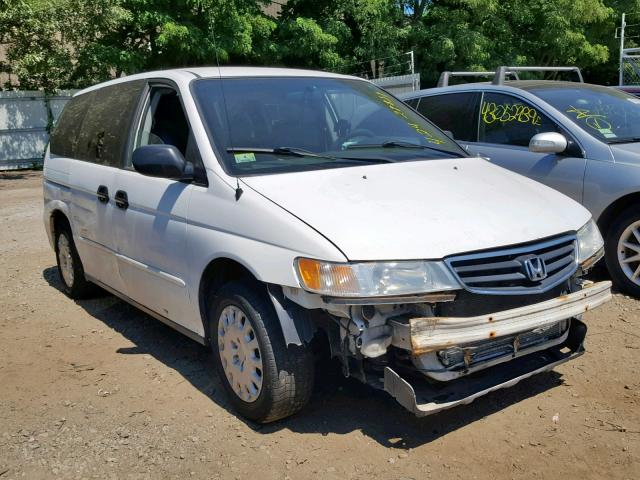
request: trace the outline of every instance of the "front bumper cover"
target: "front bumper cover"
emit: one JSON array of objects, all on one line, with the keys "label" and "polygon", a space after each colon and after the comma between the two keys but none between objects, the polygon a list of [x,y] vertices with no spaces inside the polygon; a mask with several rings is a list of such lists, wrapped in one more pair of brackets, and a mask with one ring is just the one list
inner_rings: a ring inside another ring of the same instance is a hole
[{"label": "front bumper cover", "polygon": [[404,407],[417,416],[427,416],[460,405],[468,404],[480,397],[497,390],[510,387],[525,379],[542,372],[548,371],[583,354],[583,342],[587,329],[585,324],[574,318],[571,322],[569,334],[564,343],[546,350],[536,352],[481,371],[451,382],[428,382],[422,377],[416,377],[414,382],[402,377],[390,367],[384,369],[384,390],[392,396]]},{"label": "front bumper cover", "polygon": [[392,345],[410,351],[412,355],[419,355],[433,351],[459,345],[511,335],[530,330],[566,319],[578,316],[610,300],[611,296],[611,281],[586,284],[582,289],[572,293],[531,305],[494,313],[470,317],[431,317],[411,318],[407,322],[391,321],[393,332]]}]

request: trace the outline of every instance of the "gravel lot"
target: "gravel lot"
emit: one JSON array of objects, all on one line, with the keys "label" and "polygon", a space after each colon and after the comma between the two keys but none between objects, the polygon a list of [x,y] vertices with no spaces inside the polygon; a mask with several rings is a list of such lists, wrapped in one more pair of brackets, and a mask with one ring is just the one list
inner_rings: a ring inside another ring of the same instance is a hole
[{"label": "gravel lot", "polygon": [[640,302],[620,295],[604,307],[588,314],[587,354],[562,367],[438,416],[416,419],[384,394],[372,391],[352,381],[330,381],[318,388],[309,406],[296,417],[262,427],[242,421],[230,411],[212,367],[207,350],[112,296],[74,302],[61,293],[53,254],[47,242],[41,218],[42,210],[41,174],[33,172],[0,173],[0,480],[19,478],[223,478],[238,479],[357,478],[410,479],[472,478],[485,479],[520,478],[640,479]]}]

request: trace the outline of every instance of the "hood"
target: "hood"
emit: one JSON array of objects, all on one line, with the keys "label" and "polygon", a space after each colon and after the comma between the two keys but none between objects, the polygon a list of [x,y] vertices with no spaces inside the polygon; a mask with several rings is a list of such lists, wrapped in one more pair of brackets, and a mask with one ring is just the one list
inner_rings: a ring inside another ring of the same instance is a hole
[{"label": "hood", "polygon": [[616,163],[621,163],[640,166],[640,142],[635,142],[631,143],[615,144],[609,146],[610,147]]},{"label": "hood", "polygon": [[241,179],[244,183],[302,220],[328,238],[351,260],[439,259],[449,255],[527,242],[579,229],[590,219],[589,212],[573,200],[547,187],[478,158],[461,158],[371,165],[304,172],[248,177]]}]

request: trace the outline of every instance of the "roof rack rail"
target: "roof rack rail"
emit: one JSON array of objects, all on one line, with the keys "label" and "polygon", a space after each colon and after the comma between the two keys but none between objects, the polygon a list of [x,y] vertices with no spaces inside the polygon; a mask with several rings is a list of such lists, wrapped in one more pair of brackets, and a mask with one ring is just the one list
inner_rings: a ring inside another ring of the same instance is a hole
[{"label": "roof rack rail", "polygon": [[508,74],[512,74],[518,72],[575,72],[577,75],[579,83],[584,83],[581,71],[579,67],[554,67],[512,66],[501,66],[496,69],[494,78],[492,83],[495,85],[502,85],[504,82]]},{"label": "roof rack rail", "polygon": [[[440,76],[436,87],[445,87],[449,85],[449,79],[452,77],[490,77],[495,76],[496,72],[494,71],[443,71]],[[517,80],[519,79],[517,73],[508,71],[504,75],[511,75]]]}]

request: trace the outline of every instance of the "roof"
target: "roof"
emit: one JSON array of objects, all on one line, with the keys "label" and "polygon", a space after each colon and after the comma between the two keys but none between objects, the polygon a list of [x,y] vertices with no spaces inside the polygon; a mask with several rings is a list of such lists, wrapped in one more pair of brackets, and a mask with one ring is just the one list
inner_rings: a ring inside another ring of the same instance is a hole
[{"label": "roof", "polygon": [[338,74],[324,71],[270,67],[236,66],[210,66],[208,67],[200,67],[173,69],[145,72],[122,77],[104,82],[91,86],[76,93],[76,95],[84,94],[102,87],[128,81],[151,78],[166,78],[176,80],[180,79],[189,81],[195,78],[218,78],[222,77],[226,78],[245,77],[293,77],[326,78],[340,78],[367,81],[359,77]]},{"label": "roof", "polygon": [[427,94],[432,94],[450,92],[458,90],[470,91],[471,90],[487,90],[506,91],[514,89],[529,91],[529,90],[549,88],[564,89],[582,88],[591,89],[611,88],[603,86],[579,82],[548,80],[509,80],[500,85],[495,85],[490,82],[481,82],[465,83],[444,87],[431,88],[400,95],[399,98],[406,100],[424,96]]}]

